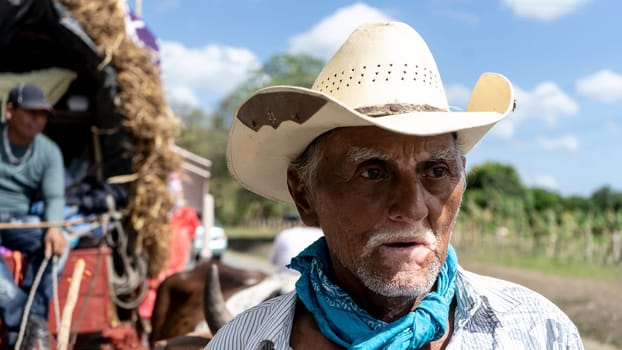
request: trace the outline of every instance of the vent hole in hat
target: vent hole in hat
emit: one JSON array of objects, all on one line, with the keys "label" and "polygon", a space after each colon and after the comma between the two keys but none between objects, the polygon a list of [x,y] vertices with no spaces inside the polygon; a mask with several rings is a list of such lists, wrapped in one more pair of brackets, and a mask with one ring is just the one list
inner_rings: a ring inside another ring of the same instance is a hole
[{"label": "vent hole in hat", "polygon": [[[388,63],[384,64],[376,64],[371,66],[373,74],[366,74],[367,65],[348,68],[342,67],[342,69],[336,72],[334,71],[322,77],[317,87],[321,91],[327,92],[329,91],[334,92],[353,87],[357,85],[362,86],[366,84],[375,83],[397,81],[409,81],[423,84],[431,86],[438,89],[443,87],[439,80],[439,76],[434,69],[412,63]],[[388,67],[394,67],[399,70],[394,72],[394,69]],[[391,81],[391,76],[395,77]],[[374,65],[378,68],[373,69]]]}]

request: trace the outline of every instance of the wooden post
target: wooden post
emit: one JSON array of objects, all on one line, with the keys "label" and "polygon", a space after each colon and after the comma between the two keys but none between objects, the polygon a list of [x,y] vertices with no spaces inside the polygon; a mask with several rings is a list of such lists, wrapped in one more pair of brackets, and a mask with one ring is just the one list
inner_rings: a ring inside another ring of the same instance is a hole
[{"label": "wooden post", "polygon": [[70,333],[73,310],[77,301],[81,279],[84,271],[85,265],[84,259],[78,259],[75,264],[72,277],[70,283],[66,300],[63,309],[58,336],[57,350],[67,350],[69,335]]}]

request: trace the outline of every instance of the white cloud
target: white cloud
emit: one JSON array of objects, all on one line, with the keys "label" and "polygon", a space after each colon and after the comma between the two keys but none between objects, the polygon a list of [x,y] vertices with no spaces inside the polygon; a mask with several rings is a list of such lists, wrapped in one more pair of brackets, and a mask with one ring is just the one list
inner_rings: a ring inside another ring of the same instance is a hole
[{"label": "white cloud", "polygon": [[515,93],[517,104],[517,114],[526,118],[545,119],[550,125],[555,125],[560,117],[576,115],[579,110],[579,105],[565,93],[554,82],[544,82],[535,87],[532,91],[526,91],[516,88]]},{"label": "white cloud", "polygon": [[516,127],[515,123],[510,119],[509,120],[508,117],[495,125],[491,131],[491,134],[500,139],[507,140],[511,140],[514,134]]},{"label": "white cloud", "polygon": [[562,150],[575,151],[579,149],[580,143],[578,139],[573,135],[566,135],[559,138],[548,138],[540,137],[535,140],[535,143],[541,147],[546,150]]},{"label": "white cloud", "polygon": [[580,79],[576,82],[576,89],[578,93],[586,97],[599,101],[609,103],[620,101],[622,101],[622,74],[618,74],[610,70],[602,70],[593,74]]},{"label": "white cloud", "polygon": [[576,11],[584,4],[591,0],[503,0],[502,3],[513,11],[517,16],[527,18],[543,21],[550,21],[564,16]]},{"label": "white cloud", "polygon": [[198,94],[204,92],[223,95],[229,92],[247,78],[249,71],[260,66],[258,58],[249,49],[210,45],[198,48],[189,48],[180,43],[163,41],[160,45],[161,49],[160,54],[163,84],[169,98],[174,99],[182,99],[183,101],[176,100],[176,102],[183,102],[195,105],[199,102]]},{"label": "white cloud", "polygon": [[307,53],[320,58],[326,59],[330,58],[346,39],[353,30],[360,24],[371,21],[386,21],[391,20],[391,17],[379,10],[362,3],[357,3],[350,6],[338,9],[335,13],[330,16],[325,18],[308,31],[297,35],[291,38],[289,42],[289,51],[293,53]]},{"label": "white cloud", "polygon": [[200,104],[200,100],[196,93],[194,92],[192,88],[186,85],[181,84],[173,85],[169,86],[165,86],[164,90],[168,100],[184,105],[198,106]]},{"label": "white cloud", "polygon": [[445,90],[450,107],[450,109],[455,110],[463,110],[465,109],[471,94],[471,89],[470,89],[463,85],[453,84],[446,87]]},{"label": "white cloud", "polygon": [[544,82],[537,85],[532,91],[526,91],[516,86],[514,88],[516,107],[515,111],[511,113],[502,121],[493,128],[492,134],[501,139],[511,139],[519,125],[527,121],[534,123],[540,121],[544,121],[550,126],[556,126],[560,118],[577,115],[579,113],[579,105],[565,93],[554,82]]}]

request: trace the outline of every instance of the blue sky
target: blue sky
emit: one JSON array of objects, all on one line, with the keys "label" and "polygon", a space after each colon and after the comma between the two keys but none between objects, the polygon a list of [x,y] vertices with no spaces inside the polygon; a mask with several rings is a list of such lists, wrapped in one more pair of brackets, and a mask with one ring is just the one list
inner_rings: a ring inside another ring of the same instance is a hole
[{"label": "blue sky", "polygon": [[[514,165],[526,185],[544,187],[566,195],[587,196],[600,187],[607,185],[618,191],[622,191],[622,144],[622,2],[618,0],[414,0],[362,2],[343,1],[177,0],[142,0],[139,4],[141,16],[159,40],[164,86],[169,102],[189,103],[210,112],[218,101],[246,77],[249,70],[275,54],[305,52],[327,60],[356,26],[363,22],[379,20],[396,20],[408,23],[423,36],[436,59],[450,104],[460,109],[465,106],[473,84],[481,73],[489,71],[501,73],[512,81],[517,102],[517,110],[496,126],[468,155],[469,167],[487,161],[497,161]],[[137,5],[129,0],[130,8]]]}]

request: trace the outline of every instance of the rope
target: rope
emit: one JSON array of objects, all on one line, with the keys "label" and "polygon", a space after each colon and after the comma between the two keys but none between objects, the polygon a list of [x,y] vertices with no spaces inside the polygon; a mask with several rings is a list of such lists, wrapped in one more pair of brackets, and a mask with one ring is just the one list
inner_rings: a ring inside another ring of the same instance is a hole
[{"label": "rope", "polygon": [[[144,298],[148,290],[148,285],[145,278],[147,269],[146,265],[142,259],[136,259],[136,268],[133,268],[126,253],[127,247],[127,237],[119,224],[116,228],[117,232],[117,237],[116,242],[111,235],[107,235],[106,241],[109,246],[114,248],[117,253],[123,267],[124,274],[118,275],[113,265],[113,255],[108,256],[107,263],[107,267],[110,280],[110,284],[113,292],[111,296],[117,305],[125,309],[132,309],[137,307]],[[125,295],[129,295],[135,292],[140,286],[140,290],[138,294],[133,300],[125,301],[121,300],[118,296]]]},{"label": "rope", "polygon": [[26,324],[28,320],[30,312],[36,291],[40,283],[44,272],[49,262],[50,258],[49,256],[45,256],[38,270],[35,278],[31,287],[21,320],[18,336],[15,347],[15,349],[21,349],[21,345],[24,337],[25,332]]},{"label": "rope", "polygon": [[[120,222],[120,218],[115,217],[115,204],[112,196],[107,196],[107,201],[110,217],[115,218],[112,222],[117,233],[116,239],[110,234],[105,235],[108,246],[114,248],[117,253],[122,265],[125,274],[121,275],[117,274],[113,265],[113,257],[111,254],[107,260],[107,268],[110,279],[109,280],[112,291],[111,296],[116,305],[122,308],[130,310],[138,307],[148,292],[148,283],[146,277],[147,265],[143,259],[135,259],[135,268],[133,268],[127,253],[127,236]],[[121,300],[120,296],[127,296],[135,293],[138,288],[138,294],[128,301]],[[106,216],[103,220],[109,220]],[[107,225],[107,221],[103,222]]]}]

